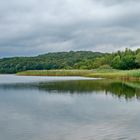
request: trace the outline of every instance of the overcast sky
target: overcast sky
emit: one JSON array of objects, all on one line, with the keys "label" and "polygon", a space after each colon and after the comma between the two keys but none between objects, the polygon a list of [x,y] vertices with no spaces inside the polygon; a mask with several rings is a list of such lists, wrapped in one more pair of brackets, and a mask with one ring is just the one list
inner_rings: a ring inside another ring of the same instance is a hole
[{"label": "overcast sky", "polygon": [[86,50],[106,52],[110,52],[126,48],[137,49],[135,48],[140,48],[140,0],[0,0],[0,57],[15,56],[32,55],[36,55],[49,52],[77,50]]}]

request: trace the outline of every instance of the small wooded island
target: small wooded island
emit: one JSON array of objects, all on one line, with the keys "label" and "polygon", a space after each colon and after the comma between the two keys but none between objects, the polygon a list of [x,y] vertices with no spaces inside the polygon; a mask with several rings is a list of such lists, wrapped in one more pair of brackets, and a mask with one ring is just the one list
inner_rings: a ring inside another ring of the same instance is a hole
[{"label": "small wooded island", "polygon": [[139,80],[140,78],[140,49],[133,51],[129,49],[124,50],[126,51],[120,51],[113,53],[105,53],[86,51],[81,51],[73,52],[75,51],[66,52],[46,53],[48,54],[41,55],[34,57],[20,57],[6,58],[0,59],[0,73],[3,74],[7,73],[11,74],[16,73],[19,75],[40,76],[78,76],[95,77],[119,79],[134,80]]}]

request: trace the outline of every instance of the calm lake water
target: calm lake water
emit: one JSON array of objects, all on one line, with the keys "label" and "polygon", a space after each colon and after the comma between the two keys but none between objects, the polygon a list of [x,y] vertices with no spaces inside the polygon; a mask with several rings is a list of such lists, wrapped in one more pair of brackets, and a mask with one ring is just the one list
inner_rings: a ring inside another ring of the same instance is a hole
[{"label": "calm lake water", "polygon": [[99,79],[91,79],[79,77],[32,77],[9,75],[0,75],[0,140],[140,140],[140,83],[136,82],[123,82]]}]

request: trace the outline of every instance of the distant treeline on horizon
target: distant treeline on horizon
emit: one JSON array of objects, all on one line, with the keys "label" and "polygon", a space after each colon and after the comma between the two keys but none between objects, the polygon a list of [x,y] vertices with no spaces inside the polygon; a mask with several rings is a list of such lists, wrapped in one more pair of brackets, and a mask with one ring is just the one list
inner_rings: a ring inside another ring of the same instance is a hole
[{"label": "distant treeline on horizon", "polygon": [[14,73],[22,71],[31,70],[42,70],[61,69],[90,69],[88,70],[100,68],[98,69],[114,69],[127,70],[140,68],[140,49],[135,50],[137,51],[133,51],[130,49],[125,49],[125,51],[118,51],[114,53],[104,53],[88,51],[81,51],[73,52],[75,51],[65,52],[48,53],[46,54],[33,57],[20,57],[6,58],[0,59],[0,73]]}]

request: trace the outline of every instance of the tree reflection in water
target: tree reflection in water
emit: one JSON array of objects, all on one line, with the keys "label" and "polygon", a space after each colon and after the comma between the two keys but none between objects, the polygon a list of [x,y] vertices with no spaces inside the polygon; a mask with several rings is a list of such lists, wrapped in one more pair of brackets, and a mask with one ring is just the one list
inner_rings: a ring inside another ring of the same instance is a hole
[{"label": "tree reflection in water", "polygon": [[127,82],[108,80],[105,79],[101,80],[94,80],[90,79],[92,80],[72,80],[54,81],[48,82],[50,81],[45,82],[31,83],[23,83],[17,84],[19,83],[13,84],[2,84],[1,83],[0,88],[9,89],[9,88],[20,89],[25,89],[30,88],[42,90],[50,93],[54,93],[54,91],[61,94],[65,93],[76,94],[86,94],[101,93],[110,94],[116,97],[120,98],[124,98],[127,100],[135,98],[138,99],[140,98],[140,82]]}]

